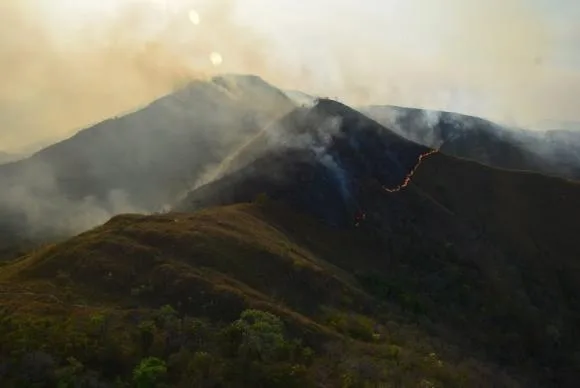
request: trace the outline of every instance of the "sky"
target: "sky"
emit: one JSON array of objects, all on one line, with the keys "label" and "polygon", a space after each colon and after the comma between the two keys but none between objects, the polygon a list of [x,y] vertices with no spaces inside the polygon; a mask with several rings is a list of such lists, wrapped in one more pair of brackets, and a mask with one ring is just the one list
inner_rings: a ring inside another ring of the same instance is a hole
[{"label": "sky", "polygon": [[514,125],[536,128],[545,122],[580,121],[580,2],[571,0],[126,0],[1,0],[0,7],[3,22],[0,29],[0,150],[16,151],[38,142],[58,139],[107,117],[132,110],[194,79],[204,79],[220,72],[251,73],[260,75],[277,86],[336,98],[351,104],[389,104],[449,110],[478,115]]}]

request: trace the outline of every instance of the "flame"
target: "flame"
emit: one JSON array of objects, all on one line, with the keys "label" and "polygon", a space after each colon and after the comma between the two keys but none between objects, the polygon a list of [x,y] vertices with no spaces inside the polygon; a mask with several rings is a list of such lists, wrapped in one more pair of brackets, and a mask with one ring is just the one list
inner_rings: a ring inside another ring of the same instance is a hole
[{"label": "flame", "polygon": [[[414,175],[424,159],[430,156],[439,152],[438,150],[431,150],[427,152],[420,155],[416,163],[408,174],[407,174],[402,183],[393,188],[382,187],[384,191],[391,193],[398,192],[402,190],[408,186],[411,182]],[[366,220],[366,213],[360,209],[355,215],[354,220],[354,226],[358,228],[362,222]]]},{"label": "flame", "polygon": [[425,158],[426,158],[438,152],[438,150],[431,150],[427,152],[420,155],[417,162],[405,178],[402,183],[397,186],[393,188],[388,188],[384,186],[383,187],[384,190],[390,193],[398,192],[402,190],[408,186],[411,182],[413,176]]}]

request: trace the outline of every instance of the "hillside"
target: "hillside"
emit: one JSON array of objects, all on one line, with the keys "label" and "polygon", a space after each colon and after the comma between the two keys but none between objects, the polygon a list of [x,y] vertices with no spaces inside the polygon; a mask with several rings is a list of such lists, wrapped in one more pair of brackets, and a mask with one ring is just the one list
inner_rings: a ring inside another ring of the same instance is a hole
[{"label": "hillside", "polygon": [[38,250],[0,268],[1,335],[4,385],[31,383],[28,370],[35,370],[34,381],[97,381],[105,385],[117,379],[118,387],[143,374],[174,386],[267,386],[529,387],[576,387],[580,367],[577,350],[580,346],[576,328],[580,323],[580,245],[575,238],[575,223],[580,217],[580,184],[530,173],[501,170],[434,152],[409,141],[346,106],[323,99],[311,108],[299,108],[264,130],[226,160],[213,181],[194,190],[169,213],[154,215],[123,215],[67,241]]},{"label": "hillside", "polygon": [[[117,376],[127,380],[132,367],[145,357],[152,356],[166,360],[170,368],[167,378],[171,385],[188,386],[196,378],[206,382],[200,386],[217,386],[219,381],[227,386],[357,386],[364,381],[387,382],[401,386],[453,386],[476,385],[518,386],[517,381],[501,372],[499,368],[477,359],[452,343],[443,343],[432,335],[427,327],[413,325],[412,309],[396,300],[379,303],[352,272],[353,258],[377,254],[367,245],[371,240],[366,234],[353,230],[336,230],[307,217],[296,214],[291,208],[267,200],[261,203],[210,209],[193,214],[172,214],[153,216],[119,216],[102,226],[64,243],[30,255],[13,264],[4,267],[0,275],[3,355],[8,367],[0,378],[4,386],[34,377],[37,381],[67,377],[79,381],[99,381],[103,384]],[[244,353],[243,338],[232,337],[236,319],[248,308],[273,313],[284,321],[286,344],[274,355]],[[35,369],[35,375],[19,372],[23,362]],[[206,366],[191,364],[200,357],[205,357]],[[23,336],[29,339],[24,349],[17,339]],[[61,335],[45,336],[46,330],[57,330]],[[79,365],[83,367],[71,370],[69,365]]]},{"label": "hillside", "polygon": [[263,132],[241,150],[222,167],[222,177],[190,193],[175,209],[189,211],[210,206],[250,201],[261,193],[266,193],[274,199],[285,200],[294,207],[334,225],[350,225],[355,214],[361,210],[357,192],[362,182],[377,179],[389,187],[395,187],[403,180],[422,154],[427,153],[429,149],[407,140],[399,136],[350,108],[337,102],[323,99],[311,108],[307,107],[296,109]]},{"label": "hillside", "polygon": [[[216,181],[194,191],[175,209],[184,211],[248,201],[264,193],[330,225],[343,228],[357,226],[371,237],[374,255],[357,255],[356,265],[348,266],[348,271],[361,273],[383,297],[399,297],[401,292],[414,309],[451,329],[455,340],[461,332],[467,341],[499,363],[525,369],[529,374],[540,365],[548,371],[544,378],[565,385],[578,367],[574,353],[579,344],[574,332],[580,318],[578,314],[580,244],[575,241],[573,225],[580,216],[580,206],[573,201],[580,193],[580,184],[531,173],[498,170],[430,151],[405,140],[339,103],[322,100],[313,109],[298,110],[283,119],[280,125],[246,148],[246,153],[257,157],[238,155],[238,159],[248,164]],[[404,177],[416,169],[411,180]],[[490,345],[490,337],[498,342]]]},{"label": "hillside", "polygon": [[580,179],[580,156],[577,150],[580,145],[580,139],[575,131],[558,131],[536,132],[510,128],[479,118],[454,113],[388,106],[370,106],[359,109],[365,114],[392,129],[402,136],[423,145],[435,148],[446,154],[479,162],[494,167],[517,170],[530,171],[576,180]]},{"label": "hillside", "polygon": [[206,81],[197,81],[174,93],[155,101],[145,108],[124,116],[110,119],[79,132],[71,138],[42,150],[26,160],[0,166],[0,186],[8,188],[0,194],[0,212],[4,229],[9,228],[25,234],[78,232],[103,222],[115,214],[134,211],[156,211],[170,203],[249,137],[273,120],[293,109],[293,104],[282,92],[255,76],[225,75]]}]

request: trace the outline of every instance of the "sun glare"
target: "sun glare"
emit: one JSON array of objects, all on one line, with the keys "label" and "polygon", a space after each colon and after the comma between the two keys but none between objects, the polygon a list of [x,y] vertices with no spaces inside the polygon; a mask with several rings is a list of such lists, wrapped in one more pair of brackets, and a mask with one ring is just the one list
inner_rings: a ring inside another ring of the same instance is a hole
[{"label": "sun glare", "polygon": [[201,21],[201,19],[199,13],[195,10],[193,9],[189,11],[188,15],[189,19],[193,25],[199,25]]},{"label": "sun glare", "polygon": [[223,62],[223,58],[221,54],[217,52],[212,52],[209,58],[211,63],[215,66],[220,66]]}]

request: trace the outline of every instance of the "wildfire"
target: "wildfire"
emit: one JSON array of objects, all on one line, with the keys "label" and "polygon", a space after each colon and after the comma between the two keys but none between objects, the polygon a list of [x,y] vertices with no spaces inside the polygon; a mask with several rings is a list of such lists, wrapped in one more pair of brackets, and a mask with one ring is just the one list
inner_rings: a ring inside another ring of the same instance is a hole
[{"label": "wildfire", "polygon": [[[390,189],[384,186],[382,188],[386,191],[390,193],[398,192],[402,190],[408,186],[411,182],[413,176],[425,158],[426,158],[438,152],[438,150],[431,150],[427,152],[420,155],[417,162],[406,176],[402,183],[395,187]],[[366,219],[366,213],[360,209],[355,215],[354,220],[354,226],[359,227],[362,222]]]},{"label": "wildfire", "polygon": [[421,164],[424,159],[438,152],[438,150],[432,150],[420,155],[416,164],[407,175],[401,184],[393,188],[388,188],[384,186],[383,187],[384,190],[390,193],[398,192],[402,190],[408,186],[411,182],[413,176]]}]

